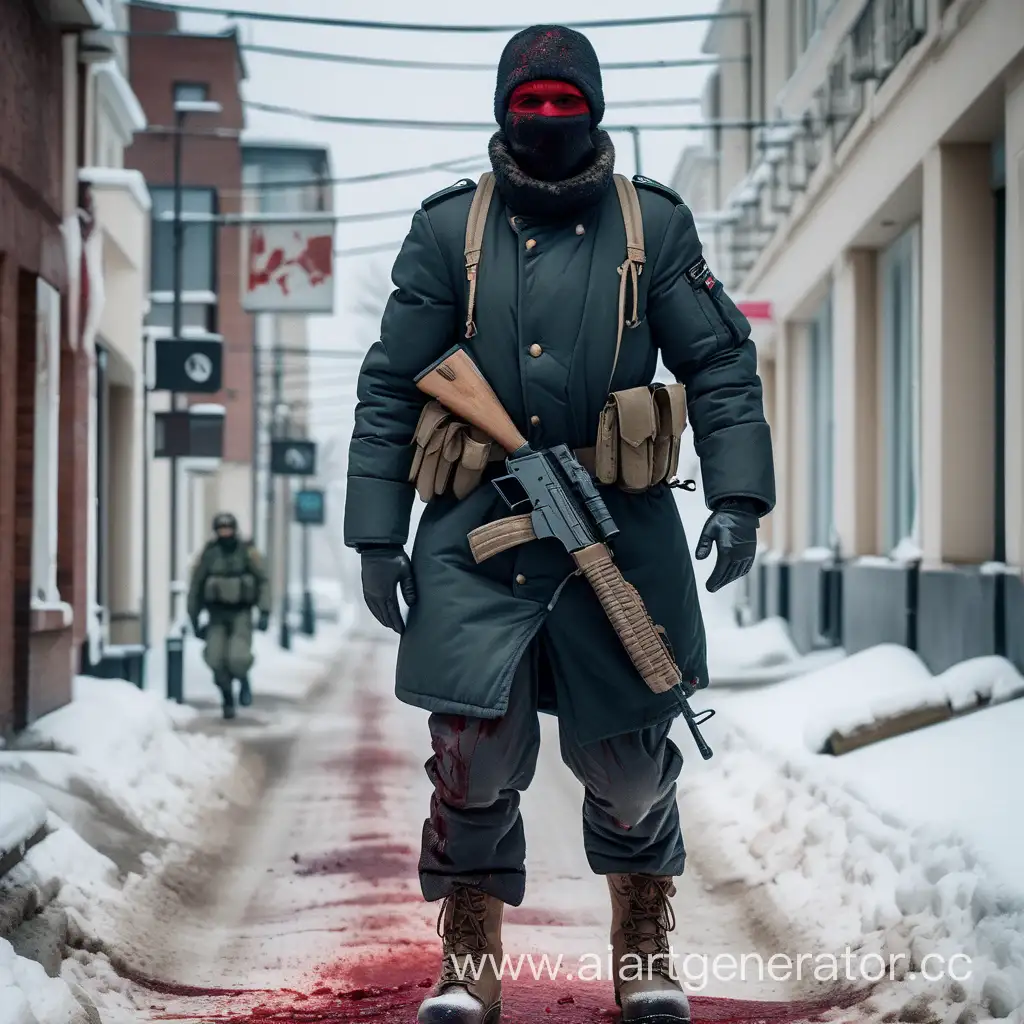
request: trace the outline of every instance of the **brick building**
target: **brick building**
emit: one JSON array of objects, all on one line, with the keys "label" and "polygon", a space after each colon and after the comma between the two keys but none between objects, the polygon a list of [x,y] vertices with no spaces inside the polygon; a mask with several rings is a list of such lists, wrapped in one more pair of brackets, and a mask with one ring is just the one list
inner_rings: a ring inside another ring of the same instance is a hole
[{"label": "brick building", "polygon": [[95,0],[66,0],[59,4],[14,0],[0,0],[0,478],[5,484],[0,490],[0,735],[68,701],[73,673],[85,629],[87,597],[86,543],[88,476],[90,359],[81,342],[81,313],[88,305],[88,288],[81,261],[83,222],[78,209],[79,131],[84,52],[81,35],[106,25],[106,8]]},{"label": "brick building", "polygon": [[[193,403],[214,403],[225,409],[223,460],[180,460],[177,580],[183,579],[190,555],[207,539],[209,506],[232,508],[248,532],[253,448],[252,318],[243,311],[240,298],[241,236],[237,227],[222,227],[187,216],[240,213],[243,176],[240,136],[245,122],[239,86],[246,73],[235,33],[166,35],[178,32],[177,14],[156,4],[132,4],[130,12],[129,64],[131,85],[144,110],[149,127],[125,153],[125,165],[143,173],[151,195],[153,215],[151,304],[146,333],[152,338],[171,336],[173,291],[173,173],[176,100],[212,101],[220,105],[220,113],[190,113],[183,123],[182,170],[184,227],[183,335],[223,340],[223,391],[216,396],[193,396]],[[150,491],[150,530],[153,570],[158,576],[167,552],[169,468],[162,459],[153,466]],[[150,614],[151,636],[163,636],[171,622],[168,597],[156,586],[151,596]],[[150,407],[156,412],[170,408],[167,394],[154,394]]]}]

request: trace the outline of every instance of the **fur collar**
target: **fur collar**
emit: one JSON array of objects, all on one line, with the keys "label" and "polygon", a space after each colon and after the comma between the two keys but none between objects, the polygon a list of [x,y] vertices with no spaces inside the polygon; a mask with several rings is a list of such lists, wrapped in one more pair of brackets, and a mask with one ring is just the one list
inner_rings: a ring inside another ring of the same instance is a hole
[{"label": "fur collar", "polygon": [[523,216],[558,220],[571,217],[583,209],[598,203],[611,185],[614,172],[615,150],[609,134],[599,129],[592,134],[596,152],[593,162],[579,174],[564,180],[551,182],[539,180],[527,174],[516,162],[509,148],[504,132],[499,131],[492,138],[489,145],[489,154],[499,193],[510,210]]}]

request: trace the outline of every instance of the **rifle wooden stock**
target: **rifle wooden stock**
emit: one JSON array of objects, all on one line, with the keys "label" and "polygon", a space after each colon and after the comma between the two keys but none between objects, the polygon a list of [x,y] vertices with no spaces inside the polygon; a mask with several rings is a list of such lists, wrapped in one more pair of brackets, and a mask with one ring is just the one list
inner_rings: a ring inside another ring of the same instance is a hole
[{"label": "rifle wooden stock", "polygon": [[517,451],[527,445],[527,440],[521,435],[491,387],[469,355],[460,347],[456,347],[417,377],[415,383],[420,390],[441,402],[448,410],[482,431],[510,453]]},{"label": "rifle wooden stock", "polygon": [[603,544],[597,544],[573,553],[574,560],[591,586],[612,626],[646,685],[656,694],[671,691],[681,681],[681,673],[670,652],[663,637],[653,622],[638,592],[624,577],[613,561],[608,547]]}]

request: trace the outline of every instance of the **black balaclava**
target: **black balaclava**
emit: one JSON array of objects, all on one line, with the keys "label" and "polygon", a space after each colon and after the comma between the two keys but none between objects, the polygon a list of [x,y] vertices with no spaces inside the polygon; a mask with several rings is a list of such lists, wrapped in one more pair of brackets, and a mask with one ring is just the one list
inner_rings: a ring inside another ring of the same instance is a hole
[{"label": "black balaclava", "polygon": [[[238,523],[234,515],[230,513],[220,513],[213,519],[213,529],[216,536],[217,542],[222,549],[228,552],[234,551],[238,545]],[[218,533],[222,529],[229,529],[233,531],[231,537],[223,537]]]},{"label": "black balaclava", "polygon": [[[594,133],[604,114],[605,107],[599,62],[590,40],[576,31],[558,26],[536,26],[518,33],[507,44],[499,62],[495,100],[495,119],[503,129],[508,148],[516,161],[527,174],[541,181],[552,182],[566,180],[578,174],[593,160],[595,153]],[[578,91],[580,105],[557,116],[546,116],[542,113],[514,109],[513,94],[532,83],[540,88],[557,83],[567,83]]]}]

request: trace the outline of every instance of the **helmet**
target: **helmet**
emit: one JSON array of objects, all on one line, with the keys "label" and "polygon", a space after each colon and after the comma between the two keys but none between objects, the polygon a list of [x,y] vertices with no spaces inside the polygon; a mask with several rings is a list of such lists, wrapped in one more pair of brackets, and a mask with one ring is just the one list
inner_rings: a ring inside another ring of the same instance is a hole
[{"label": "helmet", "polygon": [[226,512],[221,512],[216,515],[213,520],[212,527],[213,531],[217,532],[223,529],[229,529],[236,533],[238,532],[238,522],[236,518],[232,513]]}]

